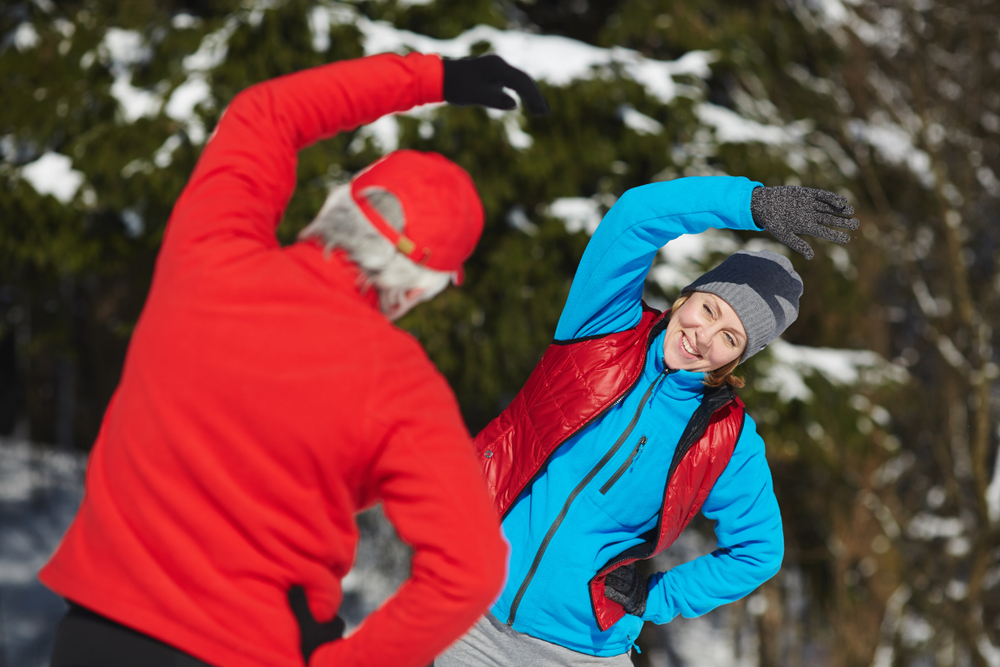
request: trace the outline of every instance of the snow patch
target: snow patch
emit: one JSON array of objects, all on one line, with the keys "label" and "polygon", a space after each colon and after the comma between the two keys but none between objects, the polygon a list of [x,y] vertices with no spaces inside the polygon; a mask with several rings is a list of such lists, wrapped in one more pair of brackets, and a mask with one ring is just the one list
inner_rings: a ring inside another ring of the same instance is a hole
[{"label": "snow patch", "polygon": [[663,125],[658,121],[638,111],[632,107],[624,104],[619,110],[623,123],[629,128],[641,135],[655,135],[660,134],[663,130]]},{"label": "snow patch", "polygon": [[900,626],[900,636],[904,645],[910,649],[925,643],[934,637],[935,632],[933,626],[923,618],[918,616],[911,612],[907,612],[902,618]]},{"label": "snow patch", "polygon": [[538,232],[538,226],[528,218],[523,206],[516,205],[508,211],[506,218],[507,223],[510,227],[530,236],[535,236]]},{"label": "snow patch", "polygon": [[165,108],[165,112],[170,118],[180,121],[189,121],[195,117],[194,110],[199,104],[203,104],[211,99],[211,90],[203,75],[194,74],[174,90]]},{"label": "snow patch", "polygon": [[134,208],[127,208],[122,210],[121,216],[126,235],[130,238],[137,238],[145,231],[145,220],[139,211]]},{"label": "snow patch", "polygon": [[[83,459],[76,454],[51,450],[27,443],[0,439],[0,518],[4,519],[0,524],[0,586],[29,583],[34,581],[41,566],[47,559],[74,514],[82,494]],[[54,494],[68,493],[70,503],[55,516],[33,516],[32,512],[54,508],[38,501]]]},{"label": "snow patch", "polygon": [[44,154],[36,160],[23,166],[21,170],[21,176],[41,195],[51,195],[64,204],[69,203],[83,184],[85,179],[84,174],[72,168],[72,160],[68,157],[51,151]]},{"label": "snow patch", "polygon": [[152,53],[141,34],[135,31],[112,27],[108,28],[97,50],[99,58],[108,68],[114,78],[110,93],[118,103],[125,121],[131,123],[143,117],[151,117],[157,115],[162,105],[162,96],[156,92],[135,87],[131,81],[133,68],[148,61],[151,57]]},{"label": "snow patch", "polygon": [[707,269],[706,263],[716,254],[730,255],[741,247],[737,239],[731,232],[714,229],[709,229],[702,233],[693,235],[688,234],[678,237],[661,248],[659,255],[662,261],[653,266],[649,273],[648,279],[657,284],[668,294],[678,294],[680,290],[692,282]]},{"label": "snow patch", "polygon": [[198,17],[185,13],[179,13],[172,18],[171,23],[172,27],[179,30],[192,29],[200,27],[203,21]]},{"label": "snow patch", "polygon": [[907,533],[915,539],[928,540],[939,538],[955,538],[961,536],[964,531],[964,525],[958,517],[941,517],[927,513],[918,513],[911,521],[907,528]]},{"label": "snow patch", "polygon": [[636,51],[619,47],[608,49],[594,46],[561,36],[535,34],[517,31],[506,31],[483,25],[472,28],[450,40],[441,40],[399,29],[384,21],[372,21],[359,15],[355,23],[363,35],[366,55],[388,52],[405,53],[412,49],[427,53],[438,53],[446,57],[466,57],[477,42],[488,42],[496,53],[512,65],[529,73],[534,78],[558,86],[566,85],[576,79],[591,79],[595,69],[606,70],[615,65],[665,104],[681,93],[687,93],[687,89],[677,86],[672,77],[679,75],[691,75],[705,79],[711,75],[710,64],[719,57],[715,52],[691,51],[675,61],[661,61],[646,58]]},{"label": "snow patch", "polygon": [[487,108],[486,111],[490,119],[499,120],[503,126],[507,137],[508,143],[514,148],[520,150],[524,150],[531,147],[534,142],[533,137],[522,129],[520,123],[521,113],[517,110],[508,111],[496,109]]},{"label": "snow patch", "polygon": [[48,665],[55,630],[66,608],[63,600],[43,586],[37,579],[38,572],[55,548],[76,512],[83,494],[84,457],[78,454],[30,444],[20,439],[0,437],[0,623],[3,639],[0,643],[0,664],[35,666]]},{"label": "snow patch", "polygon": [[603,217],[602,205],[593,198],[577,197],[566,197],[554,200],[547,208],[547,214],[563,221],[568,232],[575,233],[583,230],[590,236],[595,232]]},{"label": "snow patch", "polygon": [[230,16],[222,27],[204,37],[195,53],[185,57],[181,63],[187,72],[206,72],[222,64],[225,60],[228,50],[228,41],[236,30],[240,23],[239,19],[235,16]]},{"label": "snow patch", "polygon": [[11,39],[15,47],[20,53],[31,49],[38,45],[40,38],[36,29],[32,23],[28,22],[22,22],[13,32]]},{"label": "snow patch", "polygon": [[[988,508],[989,520],[994,523],[1000,522],[1000,452],[995,457],[992,480],[986,491],[986,500]],[[1000,431],[1000,426],[997,430]]]},{"label": "snow patch", "polygon": [[930,158],[926,152],[915,147],[911,134],[899,125],[886,121],[875,123],[867,123],[859,119],[853,119],[847,122],[846,130],[854,139],[868,144],[875,148],[877,155],[886,162],[892,165],[906,166],[920,181],[924,187],[931,187],[935,182],[935,177],[931,168]]},{"label": "snow patch", "polygon": [[191,141],[196,145],[204,142],[206,137],[205,127],[201,119],[195,112],[195,108],[199,106],[210,107],[214,105],[214,101],[211,95],[211,89],[204,75],[196,72],[190,75],[186,81],[174,90],[165,108],[165,112],[170,118],[184,123],[185,131]]},{"label": "snow patch", "polygon": [[317,52],[324,52],[330,47],[330,27],[334,24],[345,24],[352,23],[356,20],[357,12],[347,7],[339,5],[332,6],[317,5],[310,10],[307,18],[312,37],[312,48]]},{"label": "snow patch", "polygon": [[359,128],[347,149],[353,154],[363,150],[366,139],[372,139],[378,149],[384,154],[396,150],[399,144],[400,127],[396,115],[387,115]]},{"label": "snow patch", "polygon": [[799,144],[812,128],[810,121],[798,121],[787,126],[765,125],[743,117],[730,109],[708,103],[701,103],[694,108],[695,112],[701,122],[715,129],[717,140],[722,143],[747,143],[754,142],[777,145]]},{"label": "snow patch", "polygon": [[330,28],[331,18],[329,8],[322,6],[315,6],[310,11],[307,18],[311,33],[313,50],[317,52],[324,52],[328,50],[331,42],[330,37]]},{"label": "snow patch", "polygon": [[151,56],[151,51],[145,43],[143,36],[135,31],[113,27],[107,29],[100,47],[104,52],[103,56],[110,59],[110,64],[114,67],[128,68],[148,61]]},{"label": "snow patch", "polygon": [[984,165],[977,168],[976,173],[976,177],[979,182],[990,195],[994,197],[1000,197],[1000,180],[992,170],[987,166]]},{"label": "snow patch", "polygon": [[153,162],[157,167],[164,168],[169,166],[172,162],[174,152],[182,143],[182,138],[176,133],[166,139],[159,149],[154,153]]},{"label": "snow patch", "polygon": [[799,346],[793,345],[779,338],[769,344],[770,353],[758,385],[762,390],[777,393],[781,401],[801,400],[806,402],[814,396],[804,380],[807,376],[820,375],[833,384],[845,386],[860,384],[875,386],[890,383],[903,383],[909,375],[904,369],[889,362],[875,352],[862,350],[847,350]]},{"label": "snow patch", "polygon": [[986,635],[982,634],[977,639],[976,644],[981,656],[985,659],[988,667],[1000,667],[1000,646],[994,645]]}]

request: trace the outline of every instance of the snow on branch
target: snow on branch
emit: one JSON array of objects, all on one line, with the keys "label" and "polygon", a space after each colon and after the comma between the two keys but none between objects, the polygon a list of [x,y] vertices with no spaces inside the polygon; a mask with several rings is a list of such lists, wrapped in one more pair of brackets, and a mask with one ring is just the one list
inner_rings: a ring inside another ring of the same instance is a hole
[{"label": "snow on branch", "polygon": [[535,78],[557,86],[567,85],[574,80],[593,78],[594,73],[617,67],[663,103],[668,103],[678,95],[691,96],[698,90],[677,84],[672,77],[687,74],[704,80],[711,76],[710,64],[719,58],[717,53],[706,51],[690,51],[674,62],[648,59],[636,51],[620,47],[602,48],[561,36],[502,30],[484,25],[476,26],[449,40],[441,40],[399,29],[386,22],[370,20],[358,14],[354,23],[363,34],[366,55],[387,52],[406,52],[411,49],[451,57],[467,57],[473,45],[484,42],[492,45],[492,50],[514,66],[526,71]]},{"label": "snow on branch", "polygon": [[769,344],[770,353],[761,377],[757,384],[762,390],[777,393],[782,401],[800,400],[807,401],[814,395],[805,382],[806,378],[818,375],[835,385],[847,386],[854,385],[879,386],[891,383],[901,383],[907,380],[908,374],[905,369],[886,360],[880,355],[872,351],[809,347],[793,345],[779,338]]},{"label": "snow on branch", "polygon": [[50,151],[45,153],[34,161],[25,165],[21,169],[21,176],[41,195],[51,195],[64,204],[69,203],[86,180],[83,173],[72,168],[72,160],[67,156]]}]

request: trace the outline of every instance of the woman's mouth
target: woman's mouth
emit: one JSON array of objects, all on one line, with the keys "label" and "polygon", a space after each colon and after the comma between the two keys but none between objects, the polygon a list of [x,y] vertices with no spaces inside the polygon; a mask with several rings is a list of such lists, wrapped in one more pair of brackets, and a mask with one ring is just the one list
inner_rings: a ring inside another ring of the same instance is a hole
[{"label": "woman's mouth", "polygon": [[689,344],[686,336],[682,332],[681,342],[681,346],[684,351],[688,354],[694,357],[700,358],[701,355],[696,352]]}]

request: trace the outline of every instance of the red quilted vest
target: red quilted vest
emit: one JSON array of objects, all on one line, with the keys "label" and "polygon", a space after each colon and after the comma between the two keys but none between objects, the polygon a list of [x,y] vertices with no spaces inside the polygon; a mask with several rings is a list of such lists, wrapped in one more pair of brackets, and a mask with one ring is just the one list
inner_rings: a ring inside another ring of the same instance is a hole
[{"label": "red quilted vest", "polygon": [[[605,411],[631,390],[641,377],[650,346],[669,321],[665,314],[643,304],[643,314],[637,326],[622,332],[552,343],[512,403],[473,439],[498,516],[503,517],[561,444],[603,415]],[[693,414],[678,444],[670,470],[657,526],[645,536],[645,542],[620,554],[600,569],[590,581],[590,593],[597,625],[605,631],[626,614],[621,605],[604,596],[604,579],[609,572],[632,562],[652,557],[670,546],[696,514],[729,461],[744,424],[744,405],[727,385],[719,388],[707,388],[701,405]]]}]

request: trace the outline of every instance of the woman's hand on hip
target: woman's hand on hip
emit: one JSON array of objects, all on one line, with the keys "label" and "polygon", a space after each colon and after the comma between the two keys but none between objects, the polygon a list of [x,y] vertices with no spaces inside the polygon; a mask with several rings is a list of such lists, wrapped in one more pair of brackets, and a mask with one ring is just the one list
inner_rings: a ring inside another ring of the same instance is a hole
[{"label": "woman's hand on hip", "polygon": [[616,569],[607,574],[605,581],[605,596],[610,599],[622,605],[627,613],[633,615],[641,617],[645,612],[648,590],[648,582],[646,577],[640,573],[634,562]]}]

